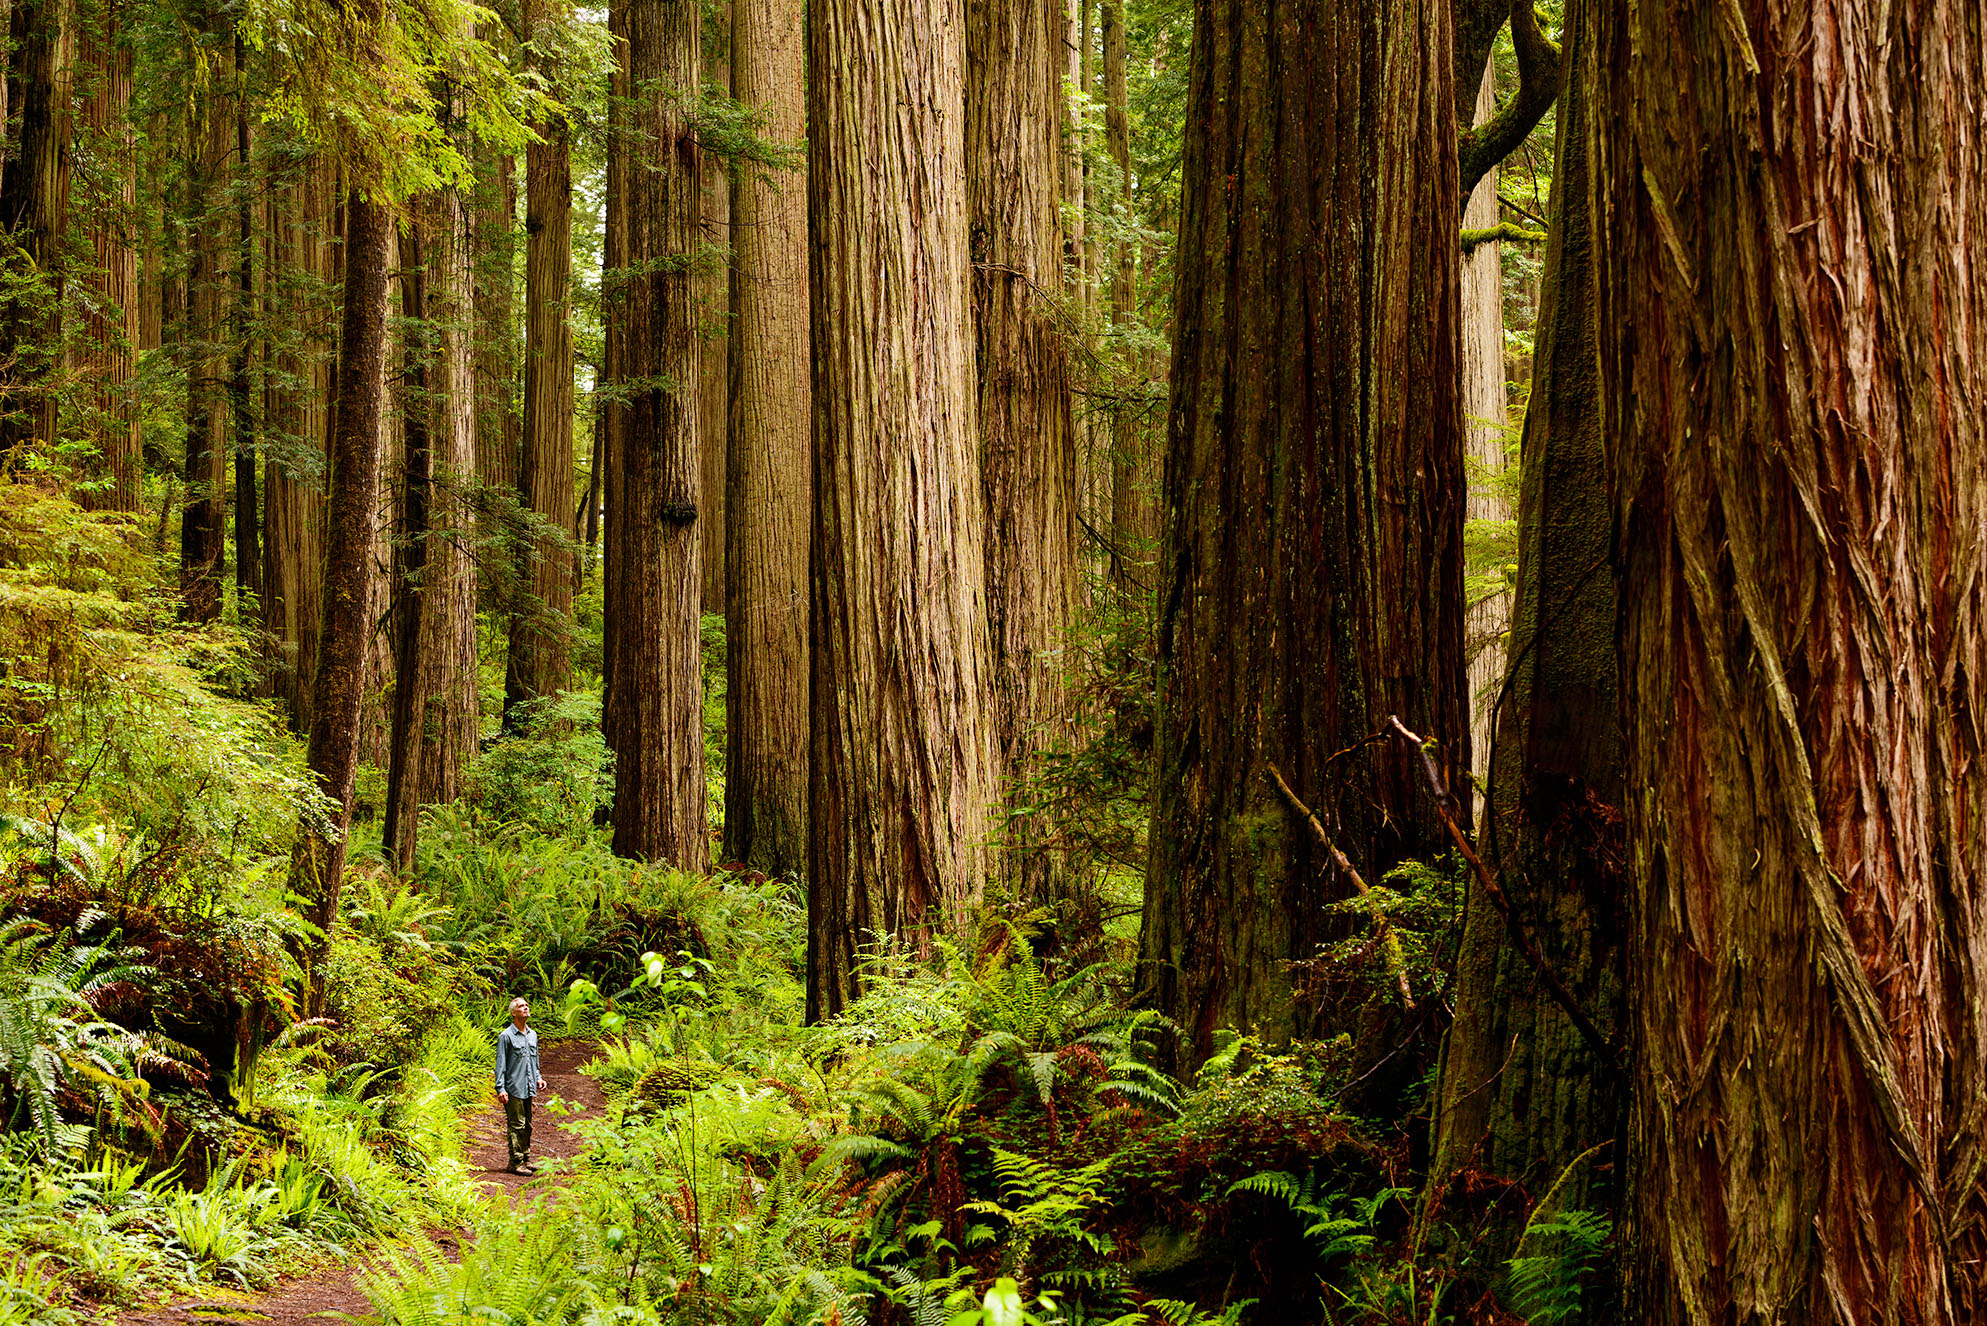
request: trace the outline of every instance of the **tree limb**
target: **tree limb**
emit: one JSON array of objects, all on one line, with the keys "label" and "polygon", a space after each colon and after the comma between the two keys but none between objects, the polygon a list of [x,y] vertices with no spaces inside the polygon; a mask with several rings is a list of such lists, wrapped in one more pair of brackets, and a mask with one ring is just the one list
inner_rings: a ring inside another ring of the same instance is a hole
[{"label": "tree limb", "polygon": [[1459,241],[1462,254],[1468,256],[1482,243],[1506,240],[1527,243],[1543,243],[1548,239],[1545,232],[1527,229],[1510,222],[1500,222],[1493,226],[1480,229],[1462,229],[1459,234]]},{"label": "tree limb", "polygon": [[1439,816],[1457,850],[1471,869],[1479,886],[1503,919],[1506,932],[1553,999],[1563,1010],[1605,1065],[1615,1072],[1620,1070],[1620,1049],[1594,1023],[1523,928],[1505,892],[1485,866],[1453,816],[1454,798],[1428,753],[1428,743],[1403,725],[1397,716],[1389,716],[1388,725],[1410,745],[1419,760]]},{"label": "tree limb", "polygon": [[1559,80],[1560,50],[1541,32],[1532,0],[1512,0],[1510,14],[1513,40],[1520,76],[1519,90],[1483,125],[1461,133],[1458,150],[1460,198],[1465,206],[1476,183],[1521,144],[1556,100]]},{"label": "tree limb", "polygon": [[[1275,765],[1267,762],[1264,769],[1291,809],[1307,822],[1316,840],[1353,884],[1360,895],[1371,899],[1372,891],[1358,871],[1333,842],[1315,814],[1297,795]],[[1404,952],[1399,937],[1377,900],[1371,900],[1370,911],[1376,934],[1381,943],[1383,958],[1395,983],[1404,1008],[1412,1010],[1415,1006],[1406,972]]]}]

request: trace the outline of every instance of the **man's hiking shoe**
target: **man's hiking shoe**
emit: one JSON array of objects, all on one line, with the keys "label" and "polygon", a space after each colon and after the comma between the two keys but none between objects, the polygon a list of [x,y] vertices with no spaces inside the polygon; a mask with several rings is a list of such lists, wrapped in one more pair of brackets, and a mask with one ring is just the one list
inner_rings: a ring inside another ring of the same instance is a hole
[{"label": "man's hiking shoe", "polygon": [[536,1176],[537,1170],[529,1165],[513,1166],[506,1172],[522,1176]]}]

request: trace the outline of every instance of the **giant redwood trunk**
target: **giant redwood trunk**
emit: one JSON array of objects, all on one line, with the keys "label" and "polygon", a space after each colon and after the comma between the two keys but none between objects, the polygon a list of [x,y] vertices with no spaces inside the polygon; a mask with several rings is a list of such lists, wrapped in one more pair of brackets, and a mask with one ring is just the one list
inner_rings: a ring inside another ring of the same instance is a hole
[{"label": "giant redwood trunk", "polygon": [[1605,1038],[1624,1040],[1625,877],[1622,836],[1622,749],[1614,633],[1616,600],[1598,372],[1591,178],[1586,153],[1590,90],[1579,74],[1592,62],[1593,0],[1567,6],[1552,211],[1532,383],[1523,437],[1518,564],[1507,649],[1496,650],[1497,710],[1479,847],[1511,914],[1473,882],[1456,966],[1454,1008],[1439,1085],[1429,1196],[1455,1226],[1482,1230],[1481,1264],[1496,1267],[1512,1254],[1533,1202],[1556,1190],[1555,1209],[1613,1212],[1619,1205],[1627,1084],[1620,1052],[1601,1049],[1583,1034],[1524,951],[1530,945]]},{"label": "giant redwood trunk", "polygon": [[1144,999],[1180,1023],[1192,1062],[1209,1054],[1216,1028],[1257,1028],[1273,1039],[1312,1029],[1286,964],[1311,957],[1327,934],[1321,908],[1354,889],[1274,784],[1280,775],[1369,883],[1405,858],[1429,859],[1447,845],[1415,759],[1396,741],[1368,742],[1392,714],[1440,746],[1453,784],[1468,764],[1461,649],[1462,422],[1458,402],[1455,129],[1446,2],[1371,0],[1345,9],[1307,0],[1211,0],[1198,9],[1190,77],[1174,369],[1160,574],[1159,717],[1151,849],[1138,980]]},{"label": "giant redwood trunk", "polygon": [[[539,137],[526,148],[526,332],[523,431],[518,490],[521,505],[553,527],[563,529],[573,510],[574,347],[571,314],[572,220],[571,129],[564,116],[555,112],[535,126]],[[519,569],[523,595],[510,623],[505,702],[507,725],[518,722],[517,705],[565,690],[570,674],[568,642],[573,588],[570,556],[559,542],[541,538]],[[528,32],[551,18],[548,0],[536,0],[527,10]]]},{"label": "giant redwood trunk", "polygon": [[[986,502],[986,591],[995,703],[993,719],[1002,777],[1016,784],[1040,773],[1042,752],[1067,737],[1068,707],[1060,659],[1076,595],[1077,446],[1072,426],[1067,343],[1058,308],[1064,239],[1059,218],[1062,181],[1062,17],[1038,0],[967,0],[967,177],[977,358],[980,459]],[[1011,858],[1004,872],[1030,897],[1053,902],[1070,874],[1038,842],[1034,816],[1009,817],[1005,845]],[[1016,802],[1028,805],[1026,789],[1016,789]]]},{"label": "giant redwood trunk", "polygon": [[607,728],[617,756],[613,849],[618,855],[668,862],[683,870],[702,871],[708,866],[703,748],[700,613],[703,587],[700,560],[701,455],[697,413],[699,334],[691,261],[698,250],[702,155],[681,94],[697,86],[700,70],[700,0],[630,0],[625,6],[628,76],[635,95],[625,182],[625,275],[620,302],[619,372],[627,398],[615,474],[614,508],[617,591],[612,670],[606,696]]},{"label": "giant redwood trunk", "polygon": [[[724,857],[776,876],[796,877],[805,869],[808,760],[808,546],[811,491],[809,327],[806,186],[800,173],[771,177],[762,169],[744,168],[733,174],[734,260],[731,279],[732,338],[730,423],[727,433],[727,508],[750,516],[726,524],[727,723]],[[801,0],[733,0],[733,95],[763,116],[764,132],[779,142],[798,142],[806,133],[803,88],[804,25]]]},{"label": "giant redwood trunk", "polygon": [[810,6],[809,185],[815,422],[812,727],[813,766],[809,806],[809,1018],[831,1016],[853,994],[858,947],[885,933],[915,944],[938,925],[961,927],[982,886],[999,790],[993,668],[986,636],[985,504],[979,463],[963,122],[964,14],[962,0],[817,0]]},{"label": "giant redwood trunk", "polygon": [[[386,204],[355,187],[349,190],[345,207],[342,309],[336,374],[338,397],[330,446],[331,480],[327,522],[324,616],[313,694],[308,759],[319,792],[328,800],[328,814],[304,816],[293,858],[291,888],[308,902],[308,917],[326,937],[312,946],[321,955],[337,912],[359,751],[367,652],[375,603],[373,554],[379,496],[387,346],[387,288],[393,220]],[[380,21],[377,7],[367,17]]]},{"label": "giant redwood trunk", "polygon": [[1743,6],[1684,0],[1656,8],[1602,7],[1591,89],[1601,265],[1598,323],[1618,548],[1634,1021],[1636,1045],[1630,1143],[1635,1320],[1652,1323],[1955,1323],[1981,1320],[1987,1237],[1987,1022],[1987,768],[1979,719],[1987,698],[1981,624],[1987,609],[1987,282],[1977,263],[1987,219],[1987,55],[1977,8],[1925,0],[1870,11],[1825,0]]},{"label": "giant redwood trunk", "polygon": [[396,578],[396,654],[383,845],[406,869],[415,859],[421,808],[453,801],[461,772],[481,734],[468,488],[475,476],[474,316],[470,250],[471,216],[457,190],[445,188],[417,202],[409,243],[402,243],[402,278],[407,316],[422,338],[408,396],[401,539],[404,573]]}]

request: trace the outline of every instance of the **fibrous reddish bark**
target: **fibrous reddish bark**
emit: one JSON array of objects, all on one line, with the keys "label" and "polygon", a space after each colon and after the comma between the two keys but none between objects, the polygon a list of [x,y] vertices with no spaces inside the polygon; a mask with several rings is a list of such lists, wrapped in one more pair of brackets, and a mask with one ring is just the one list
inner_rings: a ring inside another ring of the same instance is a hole
[{"label": "fibrous reddish bark", "polygon": [[[554,113],[536,126],[538,137],[526,150],[526,328],[523,447],[517,489],[522,506],[561,531],[573,512],[574,347],[571,314],[572,222],[571,129],[563,115]],[[541,538],[520,569],[525,598],[512,616],[506,674],[506,724],[517,723],[516,705],[564,691],[570,675],[568,640],[574,584],[570,556],[560,541]],[[527,36],[550,17],[547,0],[527,5]]]},{"label": "fibrous reddish bark", "polygon": [[1987,614],[1987,283],[1977,258],[1987,219],[1987,54],[1977,8],[1934,0],[1896,4],[1683,2],[1661,7],[1600,7],[1588,152],[1597,165],[1600,349],[1620,576],[1635,1043],[1631,1144],[1634,1319],[1651,1323],[1949,1323],[1981,1320],[1987,1238],[1987,1022],[1987,774],[1978,717],[1987,701],[1981,622]]},{"label": "fibrous reddish bark", "polygon": [[606,698],[608,733],[616,753],[614,851],[620,855],[668,862],[690,872],[708,868],[702,722],[700,512],[702,466],[697,414],[700,341],[691,270],[698,255],[702,156],[683,102],[701,73],[701,0],[630,0],[625,6],[628,78],[632,89],[631,164],[622,174],[626,192],[619,367],[626,417],[614,435],[620,454],[613,468],[617,595],[613,661]]},{"label": "fibrous reddish bark", "polygon": [[1255,1028],[1273,1038],[1311,1031],[1311,1011],[1297,1003],[1288,963],[1309,958],[1328,935],[1323,907],[1352,888],[1300,819],[1281,803],[1268,771],[1277,769],[1369,882],[1405,858],[1430,858],[1446,841],[1413,757],[1396,742],[1366,743],[1390,714],[1439,743],[1454,786],[1468,762],[1461,651],[1462,418],[1458,404],[1455,137],[1447,3],[1377,0],[1344,9],[1309,0],[1213,0],[1199,8],[1193,50],[1160,591],[1158,754],[1139,981],[1144,998],[1181,1024],[1192,1062],[1210,1053],[1216,1028]]},{"label": "fibrous reddish bark", "polygon": [[[733,175],[734,263],[731,276],[733,354],[727,468],[727,509],[750,515],[726,524],[727,721],[724,858],[779,876],[799,876],[806,864],[808,700],[808,526],[811,502],[810,391],[806,186],[799,172],[777,175],[747,164]],[[733,93],[762,116],[766,135],[787,144],[805,137],[802,0],[733,0]]]},{"label": "fibrous reddish bark", "polygon": [[816,408],[812,589],[812,769],[809,805],[809,1016],[818,1020],[841,1009],[854,991],[858,950],[884,932],[913,943],[939,925],[961,929],[982,886],[999,790],[992,665],[986,635],[985,505],[979,464],[963,130],[964,14],[961,0],[817,0],[810,10],[809,108],[812,317]]},{"label": "fibrous reddish bark", "polygon": [[[1058,304],[1064,243],[1058,213],[1063,183],[1059,153],[1062,116],[1060,16],[1038,0],[967,0],[966,136],[981,469],[986,505],[986,588],[995,708],[992,716],[1002,777],[1014,784],[1039,773],[1042,752],[1068,737],[1068,706],[1059,660],[1077,591],[1076,541],[1077,457],[1071,418],[1068,352]],[[1035,817],[1017,814],[1007,820],[1005,873],[1030,897],[1054,903],[1068,872],[1035,843]]]}]

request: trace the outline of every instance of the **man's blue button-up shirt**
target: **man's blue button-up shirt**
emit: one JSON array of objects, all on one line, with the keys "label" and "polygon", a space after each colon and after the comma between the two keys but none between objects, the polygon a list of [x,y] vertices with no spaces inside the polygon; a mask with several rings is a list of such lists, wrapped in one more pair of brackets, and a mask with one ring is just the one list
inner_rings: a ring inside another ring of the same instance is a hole
[{"label": "man's blue button-up shirt", "polygon": [[497,1090],[515,1098],[533,1098],[540,1075],[536,1032],[528,1028],[521,1032],[513,1025],[507,1025],[498,1035],[495,1064],[495,1084]]}]

